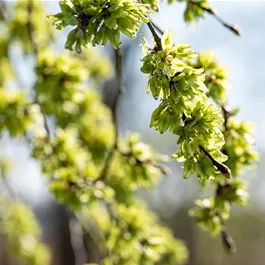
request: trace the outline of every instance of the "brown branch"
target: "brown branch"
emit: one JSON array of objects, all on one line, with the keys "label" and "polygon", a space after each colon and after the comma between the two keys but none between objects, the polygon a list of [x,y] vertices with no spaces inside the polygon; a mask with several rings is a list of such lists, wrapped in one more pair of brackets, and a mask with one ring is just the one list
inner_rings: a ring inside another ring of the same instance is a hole
[{"label": "brown branch", "polygon": [[10,185],[6,177],[4,176],[2,176],[2,182],[4,185],[9,196],[10,197],[14,199],[14,200],[18,200],[19,199],[18,195],[15,191]]},{"label": "brown branch", "polygon": [[163,30],[154,22],[152,21],[150,22],[155,29],[156,30],[162,35],[164,34],[164,30]]},{"label": "brown branch", "polygon": [[221,106],[221,107],[223,114],[224,120],[224,124],[225,132],[229,130],[228,122],[229,116],[227,111],[225,107],[223,106]]},{"label": "brown branch", "polygon": [[[94,247],[97,252],[98,255],[104,258],[108,256],[111,261],[113,256],[112,249],[108,248],[104,243],[106,243],[107,239],[105,233],[99,229],[94,229],[93,225],[94,226],[101,228],[100,227],[97,220],[92,216],[87,216],[90,217],[90,222],[83,223],[81,219],[80,222],[82,222],[82,226],[84,237],[85,238],[89,238]],[[108,213],[110,217],[111,222],[115,221],[116,222],[120,221],[112,210],[110,204],[103,200],[102,201],[102,202],[105,206]],[[103,244],[100,243],[101,240]]]},{"label": "brown branch", "polygon": [[5,2],[2,0],[0,0],[0,20],[5,20],[6,18],[6,14],[7,10]]},{"label": "brown branch", "polygon": [[27,9],[28,13],[28,17],[27,26],[28,34],[32,47],[33,51],[36,56],[38,55],[38,46],[34,39],[34,27],[32,21],[32,15],[34,11],[33,0],[29,0]]},{"label": "brown branch", "polygon": [[156,163],[155,161],[149,160],[140,160],[134,156],[133,156],[132,152],[125,152],[119,151],[119,154],[123,156],[124,157],[130,158],[134,158],[136,162],[136,164],[141,165],[139,166],[149,165],[159,169],[162,174],[166,176],[170,176],[172,173],[171,169],[168,166]]},{"label": "brown branch", "polygon": [[[34,26],[32,22],[32,15],[34,11],[34,7],[33,0],[29,0],[27,9],[28,13],[28,17],[27,26],[28,34],[32,47],[34,53],[37,59],[39,52],[38,46],[34,38]],[[48,120],[43,106],[39,101],[37,92],[35,91],[36,92],[35,99],[35,104],[37,104],[40,108],[41,113],[43,117],[44,123],[44,127],[46,131],[47,137],[49,139],[51,135],[48,124]]]},{"label": "brown branch", "polygon": [[217,214],[217,216],[218,216],[222,226],[221,235],[223,245],[229,253],[233,254],[237,252],[236,244],[235,243],[232,237],[229,232],[227,227],[224,221],[224,220],[220,214]]},{"label": "brown branch", "polygon": [[241,33],[239,27],[236,25],[231,25],[226,22],[220,17],[217,15],[215,11],[211,8],[205,7],[197,0],[187,0],[187,2],[197,6],[201,8],[204,11],[211,15],[219,22],[225,27],[227,28],[235,34],[239,36],[241,35]]},{"label": "brown branch", "polygon": [[115,50],[115,62],[116,60],[115,69],[117,81],[117,91],[112,110],[112,119],[114,127],[115,132],[115,136],[114,143],[112,148],[107,155],[103,168],[97,180],[102,180],[105,178],[108,171],[114,154],[117,149],[118,151],[118,111],[119,103],[121,95],[125,92],[123,76],[123,69],[122,65],[123,57],[123,51],[120,47],[119,49]]},{"label": "brown branch", "polygon": [[236,115],[237,111],[229,111],[225,105],[221,105],[222,113],[223,111],[224,123],[225,130],[224,132],[228,131],[229,130],[229,126],[228,124],[229,118]]},{"label": "brown branch", "polygon": [[44,128],[46,132],[48,140],[49,138],[50,140],[51,135],[48,123],[48,119],[43,106],[40,102],[39,103],[38,97],[36,94],[34,103],[38,105],[40,109],[40,111],[43,117],[43,122]]},{"label": "brown branch", "polygon": [[150,31],[153,36],[154,40],[156,44],[155,49],[158,50],[162,50],[162,46],[161,39],[158,35],[156,31],[153,26],[152,22],[148,22],[147,25]]},{"label": "brown branch", "polygon": [[6,171],[1,169],[1,177],[2,183],[6,190],[9,196],[10,197],[14,199],[17,199],[18,201],[18,196],[14,189],[12,187],[9,183],[7,178]]},{"label": "brown branch", "polygon": [[74,218],[70,218],[69,223],[69,228],[71,240],[71,243],[73,250],[75,258],[75,265],[82,265],[86,263],[87,261],[87,253],[84,245],[83,238],[83,232],[82,227],[77,219],[73,217]]},{"label": "brown branch", "polygon": [[210,155],[210,154],[203,146],[199,145],[199,147],[211,161],[214,166],[223,174],[227,176],[229,178],[231,178],[231,172],[229,168],[225,165],[224,164],[219,162]]}]

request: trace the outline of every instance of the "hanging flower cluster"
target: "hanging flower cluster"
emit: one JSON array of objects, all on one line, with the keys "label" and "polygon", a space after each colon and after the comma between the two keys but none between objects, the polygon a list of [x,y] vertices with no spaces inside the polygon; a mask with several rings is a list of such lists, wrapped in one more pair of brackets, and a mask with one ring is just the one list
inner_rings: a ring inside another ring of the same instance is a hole
[{"label": "hanging flower cluster", "polygon": [[219,109],[214,108],[207,100],[207,88],[204,83],[205,79],[203,68],[197,69],[189,65],[196,55],[189,45],[174,45],[172,33],[168,31],[163,36],[161,40],[161,50],[157,46],[152,50],[148,48],[145,42],[143,44],[146,55],[142,60],[143,61],[142,72],[148,74],[148,86],[155,100],[159,98],[161,102],[157,109],[152,114],[150,126],[154,127],[162,133],[169,129],[174,134],[179,136],[180,151],[173,156],[181,161],[185,161],[183,176],[186,178],[194,174],[203,182],[214,176],[218,171],[230,177],[230,171],[221,163],[228,158],[222,154],[221,149],[224,143],[224,137],[220,130],[223,120]]},{"label": "hanging flower cluster", "polygon": [[68,26],[74,26],[75,28],[68,35],[67,41],[64,48],[72,50],[74,44],[76,52],[80,53],[82,46],[86,47],[89,42],[93,45],[101,45],[105,46],[109,41],[116,50],[120,45],[120,34],[122,33],[131,38],[135,38],[138,31],[142,23],[147,23],[150,19],[146,16],[150,14],[149,5],[140,3],[135,0],[98,0],[94,1],[90,0],[89,1],[75,0],[65,0],[60,2],[61,12],[55,15],[48,16],[54,22],[58,30]]}]

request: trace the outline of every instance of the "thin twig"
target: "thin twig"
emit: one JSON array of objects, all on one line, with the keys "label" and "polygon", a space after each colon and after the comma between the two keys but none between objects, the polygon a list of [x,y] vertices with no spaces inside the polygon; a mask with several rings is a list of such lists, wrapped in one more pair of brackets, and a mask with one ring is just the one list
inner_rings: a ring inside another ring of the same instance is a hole
[{"label": "thin twig", "polygon": [[225,165],[224,164],[219,162],[210,155],[210,154],[203,146],[199,145],[199,147],[211,161],[214,166],[223,174],[227,176],[229,178],[231,178],[231,172],[229,168]]},{"label": "thin twig", "polygon": [[69,228],[71,240],[71,243],[73,250],[75,258],[75,265],[82,265],[86,263],[87,261],[87,253],[84,245],[83,238],[83,234],[82,227],[77,219],[73,217],[74,218],[70,218],[69,223]]},{"label": "thin twig", "polygon": [[[34,27],[32,21],[32,15],[34,11],[34,9],[33,0],[29,0],[28,5],[27,12],[28,10],[28,18],[27,25],[28,35],[32,46],[33,52],[37,58],[39,53],[38,46],[34,38]],[[51,135],[48,124],[48,120],[44,109],[42,105],[39,101],[37,91],[35,97],[35,102],[40,108],[41,113],[43,117],[44,125],[45,131],[46,129],[47,138],[49,139]]]},{"label": "thin twig", "polygon": [[[100,240],[101,241],[105,243],[107,242],[106,234],[105,236],[104,232],[99,229],[95,229],[92,227],[88,228],[89,223],[87,221],[86,226],[83,222],[82,225],[83,233],[85,238],[89,238],[91,242],[97,251],[99,256],[107,257],[107,255],[111,261],[113,256],[112,252],[112,249],[108,248],[106,244],[100,244]],[[106,209],[110,215],[110,219],[112,223],[112,221],[117,221],[116,217],[112,211],[109,207],[111,207],[112,206],[104,201],[103,201],[106,207]],[[100,226],[97,220],[92,216],[90,216],[90,220],[94,223],[90,223],[90,226],[93,225],[100,227]],[[82,222],[80,218],[79,218],[81,222]]]},{"label": "thin twig", "polygon": [[10,185],[7,179],[5,178],[7,177],[3,177],[2,179],[2,183],[3,183],[6,189],[6,192],[7,190],[9,196],[14,199],[18,199],[18,195],[15,191]]},{"label": "thin twig", "polygon": [[130,158],[133,157],[135,159],[136,163],[137,164],[143,167],[145,165],[150,165],[154,167],[159,169],[161,173],[165,175],[166,176],[170,176],[172,173],[171,169],[168,166],[156,163],[156,161],[148,160],[143,160],[145,161],[140,160],[136,157],[130,152],[125,152],[119,151],[119,154],[123,156],[124,157]]},{"label": "thin twig", "polygon": [[222,226],[221,234],[222,238],[222,242],[225,248],[232,254],[236,253],[237,250],[236,245],[232,237],[229,232],[227,227],[224,221],[224,220],[220,214],[217,214],[217,216],[218,216]]},{"label": "thin twig", "polygon": [[5,20],[6,18],[6,6],[4,1],[2,0],[0,0],[0,20]]},{"label": "thin twig", "polygon": [[43,123],[47,136],[48,139],[50,139],[51,135],[50,130],[48,124],[48,119],[46,115],[45,111],[42,105],[39,101],[37,95],[35,97],[35,101],[34,103],[38,105],[40,109],[40,111],[43,117]]},{"label": "thin twig", "polygon": [[32,21],[32,15],[34,10],[33,1],[34,0],[29,0],[27,9],[28,13],[28,17],[27,26],[29,38],[32,46],[33,51],[36,56],[38,55],[38,46],[34,39],[34,27]]},{"label": "thin twig", "polygon": [[221,106],[221,107],[223,114],[224,120],[224,124],[225,132],[229,130],[228,121],[228,120],[230,116],[229,117],[228,112],[224,106]]},{"label": "thin twig", "polygon": [[239,36],[241,35],[241,33],[239,27],[236,25],[231,25],[226,22],[220,17],[216,14],[216,13],[212,8],[204,7],[199,1],[195,0],[187,0],[187,2],[197,6],[201,8],[204,11],[211,15],[219,22],[225,27],[227,28],[235,34]]},{"label": "thin twig", "polygon": [[225,131],[223,133],[227,132],[229,130],[229,126],[228,124],[229,118],[235,115],[236,115],[237,112],[235,111],[230,111],[226,109],[228,108],[224,105],[221,105],[222,113],[223,111],[224,123]]},{"label": "thin twig", "polygon": [[6,190],[8,194],[11,198],[18,199],[18,196],[14,189],[10,185],[8,181],[8,179],[6,173],[5,175],[6,171],[1,169],[1,175],[2,183],[3,183]]},{"label": "thin twig", "polygon": [[163,35],[165,31],[160,28],[155,22],[152,21],[150,22],[155,29],[162,35]]},{"label": "thin twig", "polygon": [[149,29],[153,36],[154,40],[156,44],[156,47],[154,47],[158,50],[162,50],[162,46],[161,39],[158,35],[151,22],[150,22],[148,23],[147,24],[147,25]]},{"label": "thin twig", "polygon": [[[87,229],[83,226],[82,225],[83,241],[86,251],[88,251],[88,249],[92,247],[96,252],[97,256],[101,256],[103,255],[98,243],[93,237],[91,231],[87,231],[89,230]],[[90,242],[87,242],[88,241]]]},{"label": "thin twig", "polygon": [[117,81],[117,91],[112,110],[112,119],[114,127],[115,132],[115,136],[114,143],[112,148],[107,155],[103,168],[97,180],[103,180],[105,177],[107,173],[111,163],[111,161],[115,152],[118,148],[118,110],[120,98],[122,94],[125,90],[124,86],[123,73],[122,60],[123,62],[123,51],[120,47],[119,49],[115,50],[115,54],[116,64],[115,68]]},{"label": "thin twig", "polygon": [[116,129],[115,132],[115,148],[119,147],[118,146],[118,116],[117,118],[118,110],[118,105],[120,100],[120,96],[125,92],[124,83],[123,67],[122,63],[123,59],[123,51],[120,47],[119,49],[115,50],[115,55],[116,63],[115,68],[118,85],[118,89],[116,98],[115,99],[112,113],[113,121],[114,124]]}]

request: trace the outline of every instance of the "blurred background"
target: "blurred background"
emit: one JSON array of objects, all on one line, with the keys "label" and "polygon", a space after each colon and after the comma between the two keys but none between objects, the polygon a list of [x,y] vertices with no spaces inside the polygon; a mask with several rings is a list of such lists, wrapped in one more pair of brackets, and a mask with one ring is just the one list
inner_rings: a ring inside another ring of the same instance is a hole
[{"label": "blurred background", "polygon": [[[228,95],[230,107],[240,107],[239,119],[252,121],[256,124],[254,134],[256,141],[256,148],[260,155],[260,160],[257,164],[255,169],[246,172],[242,178],[247,181],[251,197],[247,206],[243,208],[233,208],[232,216],[228,223],[229,230],[237,244],[238,252],[234,255],[229,255],[223,250],[219,236],[213,238],[207,233],[200,230],[187,214],[188,209],[192,206],[194,198],[203,197],[208,191],[201,188],[194,177],[184,181],[181,177],[181,164],[171,161],[172,176],[162,178],[154,190],[144,191],[139,192],[139,196],[144,198],[150,206],[173,231],[176,236],[185,240],[190,251],[189,265],[265,265],[265,259],[265,182],[263,176],[265,169],[265,123],[264,114],[265,92],[264,88],[265,78],[264,72],[265,62],[265,1],[212,1],[212,6],[225,21],[239,25],[243,32],[241,37],[236,36],[226,29],[210,16],[205,15],[205,20],[201,20],[192,28],[183,22],[184,5],[177,3],[170,6],[166,3],[161,3],[160,13],[154,17],[154,21],[163,29],[173,29],[176,43],[190,43],[195,51],[201,52],[210,49],[215,53],[222,66],[227,67],[229,74],[229,88]],[[52,265],[74,265],[74,260],[71,248],[68,222],[70,214],[61,206],[56,204],[53,198],[49,195],[47,184],[40,174],[40,167],[37,162],[30,157],[30,153],[24,142],[12,141],[7,137],[2,140],[2,154],[14,161],[13,166],[9,173],[13,189],[33,207],[43,228],[44,241],[50,245],[53,252],[53,260]],[[140,33],[136,42],[124,37],[125,59],[125,81],[126,93],[122,95],[119,108],[119,130],[121,135],[125,135],[129,131],[141,132],[143,141],[153,146],[158,152],[170,155],[176,151],[176,138],[168,133],[161,135],[149,127],[150,116],[157,103],[153,98],[145,93],[147,78],[140,71],[142,52],[139,46],[141,40]],[[23,63],[19,53],[14,52],[17,70],[22,74],[25,84],[31,86],[33,79],[30,59],[27,67]],[[104,95],[106,104],[111,104],[112,88],[115,82],[109,81],[105,86]],[[59,10],[57,1],[45,1],[48,13],[55,13]],[[6,265],[12,264],[6,258],[0,241],[0,265]],[[62,33],[61,42],[57,47],[64,47],[67,30]],[[146,28],[141,29],[146,32],[147,39],[151,42],[151,37]],[[106,54],[112,59],[111,49],[105,49]]]}]

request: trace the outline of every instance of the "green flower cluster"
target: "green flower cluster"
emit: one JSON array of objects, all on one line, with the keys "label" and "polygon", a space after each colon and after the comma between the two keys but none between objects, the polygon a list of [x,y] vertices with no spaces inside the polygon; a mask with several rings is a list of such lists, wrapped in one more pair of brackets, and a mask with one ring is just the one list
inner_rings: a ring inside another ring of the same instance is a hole
[{"label": "green flower cluster", "polygon": [[97,223],[101,225],[105,240],[104,245],[111,251],[111,256],[106,258],[102,264],[136,265],[141,264],[152,265],[161,262],[166,265],[176,264],[182,264],[187,258],[187,253],[183,243],[173,238],[168,229],[158,224],[158,221],[155,215],[141,202],[136,202],[130,206],[126,206],[123,204],[114,204],[109,209],[114,217],[111,221],[109,218],[103,218],[98,213],[103,210],[96,207],[93,209],[90,208],[90,213]]},{"label": "green flower cluster", "polygon": [[33,152],[33,156],[42,162],[42,167],[43,173],[51,178],[52,182],[49,189],[54,193],[57,199],[73,209],[79,209],[81,205],[95,200],[102,199],[109,201],[113,196],[113,190],[110,188],[105,186],[103,182],[96,181],[97,173],[97,169],[88,151],[81,147],[81,143],[77,138],[77,132],[73,128],[66,130],[57,130],[55,137],[48,142],[46,138],[38,138],[33,143],[34,147]]},{"label": "green flower cluster", "polygon": [[254,140],[252,134],[251,136],[252,130],[252,124],[249,122],[237,122],[234,118],[230,118],[227,125],[229,129],[224,132],[225,140],[225,144],[223,148],[223,152],[230,158],[226,161],[226,165],[230,168],[233,175],[237,176],[242,175],[244,168],[252,166],[254,162],[258,160],[258,155],[254,148]]},{"label": "green flower cluster", "polygon": [[[104,156],[106,151],[112,144],[114,140],[114,131],[112,123],[110,110],[106,106],[102,104],[98,93],[91,89],[84,89],[84,82],[89,81],[92,86],[100,82],[96,81],[100,78],[102,83],[103,77],[110,77],[110,72],[104,72],[99,70],[106,61],[110,66],[110,62],[106,59],[101,61],[102,64],[94,64],[92,59],[86,63],[85,58],[92,58],[91,52],[84,55],[84,57],[67,54],[53,57],[51,53],[44,53],[39,56],[36,70],[38,77],[35,86],[36,91],[38,96],[38,100],[43,107],[46,113],[54,116],[58,127],[65,128],[69,126],[73,126],[77,128],[79,138],[90,150],[93,156],[96,161],[101,161]],[[94,56],[99,55],[94,51]]]},{"label": "green flower cluster", "polygon": [[[31,42],[31,38],[28,31],[32,30],[34,39],[37,45],[39,50],[44,49],[49,45],[54,38],[54,33],[52,27],[46,18],[46,12],[43,6],[42,1],[36,1],[26,0],[24,1],[17,1],[13,11],[12,9],[12,14],[11,18],[5,21],[7,25],[9,32],[9,37],[11,41],[18,41],[22,48],[25,53],[29,53],[33,51],[33,46]],[[31,17],[29,17],[29,7],[33,10]],[[32,29],[30,29],[29,23],[32,23]]]},{"label": "green flower cluster", "polygon": [[26,97],[24,92],[7,92],[4,90],[0,90],[0,134],[5,129],[7,129],[9,133],[12,137],[24,136],[27,130],[31,127],[33,120],[35,116],[34,113],[35,111],[33,106],[29,105],[29,101]]},{"label": "green flower cluster", "polygon": [[[76,109],[76,113],[72,113],[71,115],[68,115],[67,111],[63,113],[67,114],[64,120],[72,121],[77,128],[79,133],[79,137],[83,144],[88,147],[96,163],[101,163],[106,151],[110,149],[114,141],[114,128],[112,122],[111,113],[109,109],[102,103],[99,94],[95,91],[87,91],[81,94],[79,93],[76,98],[72,101],[75,105]],[[77,120],[74,122],[75,118]]]},{"label": "green flower cluster", "polygon": [[216,103],[220,105],[224,105],[226,103],[227,99],[226,92],[227,88],[226,85],[227,77],[227,73],[226,69],[220,66],[214,55],[211,51],[207,51],[204,53],[199,53],[198,57],[197,58],[191,65],[195,68],[204,68],[205,80],[204,82],[208,89],[208,91],[207,96],[212,98]]},{"label": "green flower cluster", "polygon": [[154,11],[159,12],[159,0],[142,0],[141,3],[148,4],[149,4]]},{"label": "green flower cluster", "polygon": [[139,141],[139,136],[135,134],[131,134],[126,140],[120,142],[119,151],[115,153],[114,158],[106,178],[108,185],[112,187],[116,192],[116,200],[121,202],[125,202],[130,200],[133,195],[134,191],[140,188],[149,188],[153,186],[157,181],[162,173],[166,174],[166,168],[159,163],[167,161],[167,156],[160,155],[154,152],[154,150],[148,145],[144,143]]},{"label": "green flower cluster", "polygon": [[[51,179],[50,189],[57,199],[75,212],[92,215],[94,205],[98,208],[96,228],[100,234],[104,233],[105,242],[101,242],[109,252],[113,253],[109,258],[107,254],[103,264],[129,264],[136,265],[140,263],[149,264],[154,264],[161,259],[167,264],[182,264],[187,256],[186,248],[181,242],[174,239],[168,230],[158,225],[156,219],[146,208],[142,209],[140,216],[138,211],[143,206],[135,201],[135,191],[139,188],[151,187],[158,178],[161,173],[167,171],[157,161],[164,161],[165,157],[157,155],[149,146],[139,141],[139,136],[131,135],[128,140],[120,141],[106,173],[102,176],[105,166],[105,158],[113,146],[114,141],[113,128],[110,111],[102,104],[99,96],[94,90],[84,90],[82,84],[85,80],[81,67],[70,57],[63,61],[61,57],[49,58],[49,56],[39,56],[37,69],[38,77],[35,87],[39,101],[47,113],[54,116],[57,129],[55,135],[48,138],[44,135],[36,136],[32,139],[33,151],[33,157],[41,161],[43,173]],[[108,225],[100,224],[104,221],[103,212],[105,212]],[[70,84],[66,87],[61,83],[62,79]],[[103,146],[100,159],[97,153]],[[83,57],[74,57],[82,62]],[[133,258],[129,258],[129,253],[133,254]],[[123,244],[116,241],[118,237]],[[56,102],[56,107],[51,103]],[[108,212],[111,207],[113,212]],[[121,222],[124,226],[120,227]]]},{"label": "green flower cluster", "polygon": [[[46,137],[35,140],[33,156],[42,162],[43,174],[52,176],[50,188],[58,200],[77,212],[92,215],[96,222],[100,234],[104,234],[103,245],[111,255],[106,257],[102,264],[122,264],[127,265],[148,264],[152,265],[161,259],[165,265],[182,264],[187,257],[187,251],[182,242],[175,240],[167,229],[158,225],[155,216],[144,207],[142,202],[136,202],[133,193],[137,187],[144,187],[153,183],[153,177],[158,177],[161,170],[156,167],[156,161],[157,157],[150,147],[138,141],[138,137],[134,135],[130,137],[128,141],[121,143],[121,150],[117,151],[118,156],[114,157],[106,177],[102,181],[98,179],[98,172],[102,173],[89,156],[89,152],[83,148],[78,140],[76,130],[59,130],[48,142]],[[133,170],[138,162],[142,170]],[[121,191],[128,198],[122,198]],[[126,206],[127,201],[130,196],[130,203]],[[105,202],[108,206],[104,207]]]},{"label": "green flower cluster", "polygon": [[190,116],[186,116],[183,127],[182,125],[178,133],[179,137],[178,144],[180,144],[180,148],[178,152],[172,156],[179,161],[185,161],[183,169],[183,177],[188,178],[194,173],[202,182],[206,182],[210,177],[215,177],[218,172],[218,167],[213,167],[212,162],[202,149],[202,147],[206,148],[212,157],[220,162],[226,161],[227,157],[220,151],[224,143],[224,139],[223,135],[219,129],[223,122],[223,119],[220,113],[220,110],[213,107],[207,101],[199,101],[191,112]]},{"label": "green flower cluster", "polygon": [[39,56],[36,68],[37,77],[37,81],[35,85],[35,89],[38,95],[38,100],[43,106],[45,110],[48,114],[54,113],[55,110],[57,110],[59,115],[62,109],[58,109],[58,104],[62,106],[66,101],[71,101],[78,88],[80,87],[81,83],[87,80],[88,75],[85,67],[80,64],[80,60],[69,54],[65,54],[62,56],[55,56],[49,52],[45,52]]},{"label": "green flower cluster", "polygon": [[[143,64],[141,71],[149,75],[148,84],[154,98],[156,99],[160,98],[161,102],[157,109],[152,114],[150,126],[154,127],[162,133],[169,129],[174,134],[179,136],[180,151],[174,155],[178,160],[185,161],[183,176],[186,178],[194,174],[203,182],[214,176],[218,170],[224,173],[221,169],[222,164],[219,164],[227,159],[220,151],[224,143],[223,135],[220,130],[223,120],[219,110],[210,105],[207,100],[207,89],[204,83],[204,79],[203,68],[197,69],[193,68],[190,63],[195,56],[195,52],[191,50],[190,45],[173,45],[173,38],[172,34],[169,30],[163,36],[161,40],[161,49],[157,46],[152,50],[147,47],[146,43],[143,44],[146,55],[142,60]],[[208,152],[216,161],[209,159]]]},{"label": "green flower cluster", "polygon": [[230,206],[228,203],[223,203],[223,206],[221,212],[219,209],[215,204],[215,200],[211,199],[204,199],[202,200],[196,200],[195,202],[196,206],[192,209],[189,212],[190,216],[194,217],[199,226],[203,229],[209,231],[213,234],[215,235],[221,232],[222,226],[223,226],[222,221],[228,219]]},{"label": "green flower cluster", "polygon": [[207,199],[195,201],[195,207],[189,211],[190,216],[194,217],[199,226],[215,235],[219,233],[223,229],[224,225],[224,221],[229,218],[231,209],[232,203],[235,203],[244,206],[248,198],[248,194],[245,190],[245,185],[241,180],[236,179],[234,180],[229,180],[223,183],[218,183],[215,197]]},{"label": "green flower cluster", "polygon": [[[193,1],[187,0],[177,0],[180,2],[185,2],[186,4],[186,8],[184,12],[184,20],[189,23],[193,23],[197,20],[201,18],[204,18],[204,11],[207,10],[208,10],[207,12],[214,14],[214,12],[208,2],[208,0],[191,0]],[[170,4],[171,3],[175,1],[174,0],[168,0]]]},{"label": "green flower cluster", "polygon": [[0,36],[0,48],[1,46],[0,53],[0,88],[5,85],[6,81],[14,76],[14,72],[10,61],[8,57],[10,41],[7,36]]},{"label": "green flower cluster", "polygon": [[24,204],[16,202],[11,202],[8,200],[1,197],[0,201],[1,203],[0,212],[1,210],[0,227],[0,233],[5,236],[9,249],[12,253],[14,258],[20,260],[23,264],[32,265],[45,265],[49,264],[50,260],[50,256],[47,248],[40,241],[40,229],[36,220],[31,210],[27,208]]},{"label": "green flower cluster", "polygon": [[149,20],[146,15],[150,14],[149,5],[139,3],[135,0],[107,0],[109,1],[101,0],[92,1],[76,0],[65,0],[60,2],[60,5],[62,12],[54,15],[50,15],[49,18],[54,21],[57,29],[61,29],[67,26],[74,26],[75,28],[69,34],[65,46],[66,49],[72,50],[74,45],[76,52],[81,53],[81,46],[85,47],[89,42],[93,45],[101,45],[105,46],[109,41],[116,50],[120,45],[120,32],[131,38],[135,38],[138,31],[142,24],[143,23],[147,23]]},{"label": "green flower cluster", "polygon": [[[234,116],[239,110],[235,109],[229,113],[226,109],[226,89],[225,82],[227,78],[224,68],[221,67],[211,52],[207,52],[199,55],[197,60],[192,62],[192,66],[196,68],[204,67],[206,77],[205,84],[209,89],[208,96],[213,99],[214,102],[222,108],[223,112],[224,123],[222,130],[224,137],[224,143],[221,150],[229,158],[224,162],[229,168],[234,178],[232,179],[225,179],[217,173],[214,184],[216,187],[215,194],[212,198],[197,202],[195,207],[189,212],[203,228],[215,234],[226,229],[223,221],[229,217],[230,208],[233,203],[243,206],[247,203],[248,194],[245,190],[245,186],[243,181],[236,178],[243,173],[244,168],[251,166],[258,158],[258,156],[254,149],[254,141],[251,135],[251,126],[249,122],[238,122],[230,116]],[[234,251],[231,244],[229,244],[229,235],[223,238],[226,244],[230,245],[230,251]],[[215,153],[210,154],[215,158]],[[222,222],[220,216],[221,216],[223,220]]]},{"label": "green flower cluster", "polygon": [[219,64],[212,52],[208,51],[202,54],[199,54],[197,60],[192,62],[192,66],[196,68],[204,67],[206,76],[205,83],[209,90],[207,94],[216,104],[223,108],[223,115],[225,120],[226,120],[222,130],[224,135],[225,143],[221,151],[226,154],[229,159],[225,163],[230,169],[233,176],[238,176],[242,174],[244,168],[252,165],[258,158],[258,156],[254,149],[254,141],[251,134],[252,130],[252,125],[248,122],[238,122],[230,116],[235,116],[239,109],[235,109],[230,112],[228,112],[225,108],[227,102],[226,97],[226,87],[225,83],[227,79],[226,71]]},{"label": "green flower cluster", "polygon": [[237,204],[242,206],[246,205],[247,200],[248,198],[248,194],[245,190],[245,186],[244,182],[238,179],[233,179],[235,180],[230,180],[223,183],[219,183],[216,192],[215,201],[216,207],[219,207],[220,209],[224,208],[223,204],[229,203],[230,205],[233,203],[237,203]]},{"label": "green flower cluster", "polygon": [[[163,133],[168,130],[179,136],[178,143],[180,147],[179,151],[173,155],[179,162],[184,162],[183,171],[183,178],[189,178],[194,173],[203,184],[212,179],[212,184],[216,187],[215,195],[211,198],[196,202],[196,206],[189,212],[200,226],[214,234],[221,232],[223,241],[230,251],[235,251],[235,245],[227,230],[224,222],[229,216],[232,203],[245,205],[248,195],[244,189],[244,183],[237,179],[231,179],[231,173],[235,177],[242,173],[243,168],[250,165],[257,159],[257,155],[253,148],[253,141],[250,135],[250,129],[248,123],[237,123],[229,117],[235,114],[226,110],[226,74],[224,69],[220,67],[212,53],[208,52],[201,54],[195,59],[195,53],[186,45],[174,45],[171,32],[166,32],[161,39],[155,38],[156,45],[153,49],[149,48],[144,39],[143,46],[144,54],[142,72],[149,74],[148,87],[155,99],[162,101],[152,115],[150,125]],[[212,99],[219,108],[215,108],[208,102],[208,97]]]}]

